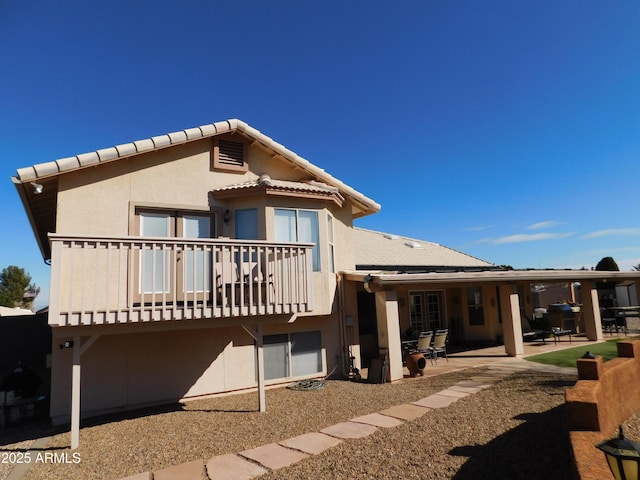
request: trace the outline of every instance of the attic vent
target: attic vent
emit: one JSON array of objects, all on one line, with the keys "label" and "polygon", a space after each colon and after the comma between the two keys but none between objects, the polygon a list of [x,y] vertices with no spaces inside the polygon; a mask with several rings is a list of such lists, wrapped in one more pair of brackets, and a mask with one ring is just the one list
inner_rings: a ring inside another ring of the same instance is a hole
[{"label": "attic vent", "polygon": [[418,249],[422,249],[424,248],[420,243],[413,241],[409,242],[406,242],[405,245],[411,248]]},{"label": "attic vent", "polygon": [[221,140],[219,142],[219,163],[223,165],[242,166],[244,162],[244,147],[243,143]]},{"label": "attic vent", "polygon": [[244,143],[221,139],[214,140],[214,153],[213,157],[214,163],[213,167],[217,169],[239,171],[246,172],[248,169],[248,165],[245,160],[245,147]]},{"label": "attic vent", "polygon": [[384,237],[391,240],[395,240],[399,238],[399,236],[394,234],[384,234]]}]

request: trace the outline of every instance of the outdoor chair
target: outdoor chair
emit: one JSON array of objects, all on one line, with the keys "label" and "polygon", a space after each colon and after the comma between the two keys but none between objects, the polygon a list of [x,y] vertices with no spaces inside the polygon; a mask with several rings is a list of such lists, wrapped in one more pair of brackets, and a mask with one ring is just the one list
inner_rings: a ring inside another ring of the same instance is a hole
[{"label": "outdoor chair", "polygon": [[434,353],[432,345],[433,337],[433,331],[428,331],[424,332],[421,332],[418,338],[417,350],[430,360],[433,365],[433,355]]},{"label": "outdoor chair", "polygon": [[522,332],[522,336],[524,341],[533,341],[541,339],[545,345],[547,332],[543,330],[537,329],[532,329],[528,318],[524,314],[521,318]]},{"label": "outdoor chair", "polygon": [[443,355],[448,363],[447,351],[446,353],[448,333],[448,329],[437,329],[433,337],[433,342],[432,347],[434,358],[437,360],[439,354]]}]

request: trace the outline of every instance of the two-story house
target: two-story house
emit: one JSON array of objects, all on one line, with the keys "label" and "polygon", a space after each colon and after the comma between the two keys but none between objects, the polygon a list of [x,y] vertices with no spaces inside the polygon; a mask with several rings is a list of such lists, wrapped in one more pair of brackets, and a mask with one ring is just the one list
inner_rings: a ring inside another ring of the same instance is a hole
[{"label": "two-story house", "polygon": [[389,352],[388,380],[403,378],[401,335],[407,329],[449,328],[458,340],[493,340],[503,335],[507,355],[522,354],[521,311],[531,311],[530,285],[539,281],[582,280],[586,335],[592,339],[602,338],[597,300],[590,285],[603,278],[630,280],[630,274],[619,272],[498,272],[492,264],[435,244],[354,228],[354,219],[377,212],[380,205],[240,120],[227,120],[20,169],[13,181],[20,195],[44,259],[51,264],[49,323],[52,331],[51,416],[56,424],[71,420],[72,448],[78,447],[80,417],[222,393],[258,390],[260,410],[265,410],[265,387],[344,371],[349,357],[374,356],[381,348]]}]

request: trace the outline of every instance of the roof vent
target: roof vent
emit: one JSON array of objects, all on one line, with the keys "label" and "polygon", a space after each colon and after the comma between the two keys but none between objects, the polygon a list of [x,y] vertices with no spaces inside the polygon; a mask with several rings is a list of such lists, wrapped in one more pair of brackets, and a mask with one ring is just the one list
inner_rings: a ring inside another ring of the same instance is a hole
[{"label": "roof vent", "polygon": [[386,238],[391,240],[395,240],[399,238],[399,236],[398,235],[385,233],[384,236]]},{"label": "roof vent", "polygon": [[405,245],[411,248],[416,249],[423,249],[424,247],[420,243],[413,241],[409,241],[411,242],[405,242]]}]

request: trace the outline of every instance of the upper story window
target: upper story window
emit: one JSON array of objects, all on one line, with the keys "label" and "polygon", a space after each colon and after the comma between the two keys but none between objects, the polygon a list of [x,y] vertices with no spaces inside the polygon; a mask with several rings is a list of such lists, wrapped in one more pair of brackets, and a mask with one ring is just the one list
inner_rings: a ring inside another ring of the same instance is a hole
[{"label": "upper story window", "polygon": [[295,209],[278,209],[275,209],[275,241],[314,243],[312,254],[313,271],[320,271],[319,236],[318,211]]},{"label": "upper story window", "polygon": [[226,139],[215,138],[213,148],[213,168],[217,169],[244,172],[248,171],[248,164],[246,160],[247,146],[242,142]]},{"label": "upper story window", "polygon": [[329,213],[327,216],[327,227],[329,254],[330,272],[335,273],[335,250],[334,243],[333,222],[333,218]]}]

